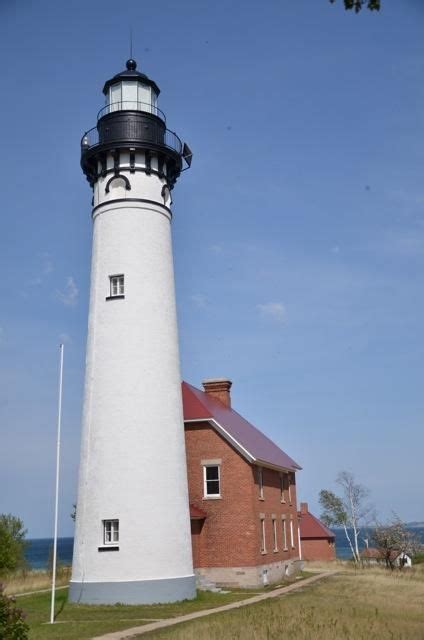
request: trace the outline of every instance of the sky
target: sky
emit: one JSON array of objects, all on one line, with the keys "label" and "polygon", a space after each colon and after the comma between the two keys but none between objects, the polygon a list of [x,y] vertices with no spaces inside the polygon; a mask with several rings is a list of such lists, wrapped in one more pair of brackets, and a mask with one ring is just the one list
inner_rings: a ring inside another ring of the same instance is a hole
[{"label": "sky", "polygon": [[159,107],[166,113],[168,126],[188,142],[194,153],[192,168],[181,175],[174,190],[173,239],[182,377],[197,387],[204,378],[228,376],[233,382],[232,405],[304,467],[297,477],[298,497],[319,515],[318,493],[323,488],[334,490],[337,472],[349,469],[366,488],[381,520],[389,519],[393,511],[406,520],[424,520],[422,467],[424,402],[423,283],[424,251],[424,3],[420,0],[383,0],[382,12],[344,12],[341,0],[224,1],[185,0],[156,3],[130,0],[120,6],[110,0],[59,2],[51,0],[0,0],[1,100],[0,133],[2,143],[0,268],[0,511],[22,517],[30,537],[50,537],[53,529],[59,342],[65,343],[59,536],[72,535],[74,526],[69,515],[76,498],[91,252],[90,188],[79,166],[80,137],[95,124],[97,111],[103,106],[102,83],[123,68],[129,55],[129,29],[133,30],[133,51],[139,67],[161,87]]}]

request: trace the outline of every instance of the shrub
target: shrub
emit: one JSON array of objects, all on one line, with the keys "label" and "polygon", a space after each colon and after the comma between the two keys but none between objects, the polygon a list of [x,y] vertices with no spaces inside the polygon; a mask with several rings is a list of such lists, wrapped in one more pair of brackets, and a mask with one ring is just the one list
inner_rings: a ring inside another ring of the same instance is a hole
[{"label": "shrub", "polygon": [[1,640],[27,640],[28,636],[29,627],[25,621],[25,615],[22,610],[16,607],[15,598],[6,596],[3,591],[3,585],[0,584],[0,636]]},{"label": "shrub", "polygon": [[412,559],[413,564],[423,564],[424,562],[424,552],[419,552],[415,554]]},{"label": "shrub", "polygon": [[0,574],[4,574],[24,567],[25,563],[24,553],[26,544],[25,539],[26,530],[24,528],[23,522],[18,518],[10,514],[0,514]]}]

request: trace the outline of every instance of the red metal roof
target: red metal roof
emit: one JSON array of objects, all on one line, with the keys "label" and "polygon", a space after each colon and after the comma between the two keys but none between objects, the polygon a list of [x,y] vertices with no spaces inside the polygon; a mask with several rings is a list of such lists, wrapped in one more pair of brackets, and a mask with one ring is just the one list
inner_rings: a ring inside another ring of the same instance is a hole
[{"label": "red metal roof", "polygon": [[245,456],[250,462],[264,463],[294,472],[302,468],[265,435],[235,411],[210,395],[184,382],[182,382],[182,389],[184,416],[184,421],[206,420],[213,421],[215,428]]},{"label": "red metal roof", "polygon": [[[385,556],[383,552],[376,548],[369,547],[362,550],[361,553],[361,557],[365,559],[369,559],[384,560]],[[400,550],[390,550],[390,560],[393,561],[402,553]]]},{"label": "red metal roof", "polygon": [[382,559],[382,555],[380,551],[378,549],[374,548],[366,548],[361,551],[361,555],[363,558],[374,559]]},{"label": "red metal roof", "polygon": [[199,520],[202,519],[206,519],[207,515],[204,511],[194,505],[190,504],[189,506],[190,514],[190,519],[195,519]]},{"label": "red metal roof", "polygon": [[309,512],[298,512],[298,516],[300,517],[300,535],[301,539],[329,539],[327,538],[335,539],[335,534],[330,530],[317,518]]}]

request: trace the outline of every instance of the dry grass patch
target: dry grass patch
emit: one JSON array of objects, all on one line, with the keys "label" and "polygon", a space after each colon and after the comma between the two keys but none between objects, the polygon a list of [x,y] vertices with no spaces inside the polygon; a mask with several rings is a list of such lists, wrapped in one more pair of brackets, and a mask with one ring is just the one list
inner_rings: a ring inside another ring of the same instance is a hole
[{"label": "dry grass patch", "polygon": [[384,569],[376,568],[360,570],[346,570],[342,573],[290,594],[258,604],[249,606],[164,630],[139,636],[144,639],[165,640],[172,637],[173,640],[246,640],[280,640],[285,637],[295,640],[413,640],[424,639],[424,571],[419,567],[408,571],[390,573]]},{"label": "dry grass patch", "polygon": [[[22,571],[2,577],[0,580],[5,586],[5,593],[9,595],[14,595],[51,588],[52,577],[48,571],[39,571]],[[71,571],[71,567],[61,567],[57,573],[56,586],[64,586],[69,583]]]}]

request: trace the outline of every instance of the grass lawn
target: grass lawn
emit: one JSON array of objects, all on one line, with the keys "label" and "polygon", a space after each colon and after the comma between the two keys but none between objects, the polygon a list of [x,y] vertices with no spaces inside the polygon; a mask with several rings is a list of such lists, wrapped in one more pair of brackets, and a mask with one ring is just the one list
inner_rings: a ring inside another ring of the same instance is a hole
[{"label": "grass lawn", "polygon": [[42,593],[19,597],[17,600],[18,606],[24,610],[27,616],[26,620],[30,626],[29,640],[85,640],[104,633],[140,625],[158,619],[173,617],[207,608],[211,608],[246,598],[253,592],[241,591],[226,593],[199,592],[195,600],[163,605],[153,605],[131,606],[124,605],[104,606],[70,604],[67,600],[67,588],[56,592],[56,621],[54,625],[45,624],[50,618],[50,593]]},{"label": "grass lawn", "polygon": [[[139,636],[145,640],[199,640],[280,640],[285,637],[295,640],[387,640],[424,640],[424,564],[410,570],[390,572],[382,568],[368,568],[356,571],[349,564],[321,565],[316,569],[338,568],[340,573],[292,593],[232,611],[215,614],[199,620]],[[108,606],[78,605],[67,603],[67,588],[56,593],[56,625],[46,624],[50,610],[50,592],[18,597],[18,604],[27,614],[27,620],[30,626],[30,640],[86,640],[104,633],[142,625],[154,620],[168,618],[241,600],[264,590],[259,589],[255,591],[241,590],[224,593],[200,592],[195,600],[163,605],[126,606],[122,605]]]},{"label": "grass lawn", "polygon": [[285,637],[294,640],[387,640],[424,640],[424,567],[420,565],[410,570],[390,572],[382,568],[368,568],[356,571],[345,566],[339,574],[289,594],[257,604],[210,616],[202,620],[182,624],[166,630],[153,632],[140,636],[144,640],[222,640],[280,640]]}]

